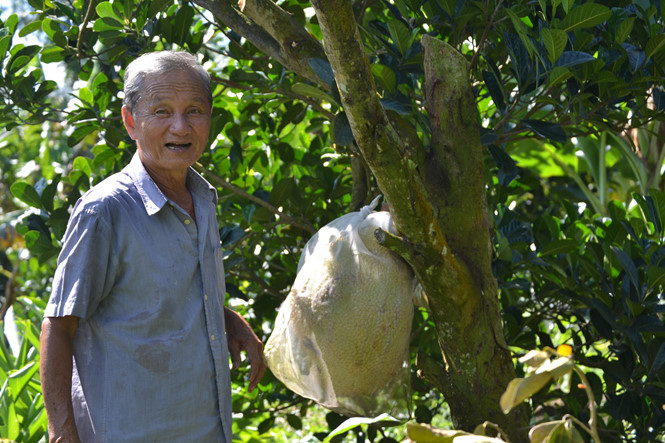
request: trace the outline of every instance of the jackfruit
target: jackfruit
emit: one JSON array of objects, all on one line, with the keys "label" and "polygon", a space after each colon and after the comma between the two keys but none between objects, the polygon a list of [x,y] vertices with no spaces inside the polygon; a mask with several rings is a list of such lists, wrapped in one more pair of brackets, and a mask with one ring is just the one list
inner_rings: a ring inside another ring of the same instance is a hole
[{"label": "jackfruit", "polygon": [[308,242],[300,259],[297,275],[289,295],[280,308],[274,330],[266,344],[265,353],[267,363],[273,374],[291,390],[328,408],[346,415],[372,417],[386,412],[397,418],[409,416],[409,340],[413,315],[413,299],[419,289],[410,268],[403,259],[379,244],[373,235],[377,227],[395,233],[390,212],[372,212],[372,205],[341,217],[319,230]]}]

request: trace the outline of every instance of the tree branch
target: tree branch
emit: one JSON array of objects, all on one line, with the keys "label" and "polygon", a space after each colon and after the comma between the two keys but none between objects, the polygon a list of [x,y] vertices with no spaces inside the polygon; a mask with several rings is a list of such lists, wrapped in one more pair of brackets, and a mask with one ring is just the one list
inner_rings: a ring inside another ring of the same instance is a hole
[{"label": "tree branch", "polygon": [[228,0],[191,0],[196,4],[212,12],[217,19],[242,36],[266,54],[290,70],[327,89],[330,89],[318,76],[309,65],[308,60],[314,57],[325,59],[325,54],[319,42],[289,14],[271,1],[265,0],[247,0],[242,13],[232,6],[232,2]]},{"label": "tree branch", "polygon": [[284,213],[274,206],[264,200],[238,188],[225,180],[221,177],[206,169],[199,163],[197,163],[192,167],[200,173],[205,176],[217,185],[237,195],[265,208],[279,217],[280,223],[289,224],[312,234],[316,233],[317,229],[307,220],[300,218],[294,218]]}]

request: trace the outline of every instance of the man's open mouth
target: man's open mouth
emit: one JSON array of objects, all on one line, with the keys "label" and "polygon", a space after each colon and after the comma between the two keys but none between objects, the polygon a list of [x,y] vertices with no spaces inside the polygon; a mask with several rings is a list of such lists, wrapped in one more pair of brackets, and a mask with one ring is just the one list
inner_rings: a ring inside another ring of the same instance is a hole
[{"label": "man's open mouth", "polygon": [[176,151],[185,150],[191,147],[191,143],[166,143],[166,145],[167,149]]}]

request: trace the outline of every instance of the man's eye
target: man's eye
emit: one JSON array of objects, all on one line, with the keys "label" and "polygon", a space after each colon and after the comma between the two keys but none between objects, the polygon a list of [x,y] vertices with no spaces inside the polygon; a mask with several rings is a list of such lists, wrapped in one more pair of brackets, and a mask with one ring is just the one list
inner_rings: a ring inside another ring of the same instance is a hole
[{"label": "man's eye", "polygon": [[169,115],[169,114],[168,110],[164,109],[158,109],[154,111],[154,114],[160,116],[164,116]]},{"label": "man's eye", "polygon": [[201,109],[197,108],[191,108],[189,111],[190,114],[198,115],[203,114],[203,111]]}]

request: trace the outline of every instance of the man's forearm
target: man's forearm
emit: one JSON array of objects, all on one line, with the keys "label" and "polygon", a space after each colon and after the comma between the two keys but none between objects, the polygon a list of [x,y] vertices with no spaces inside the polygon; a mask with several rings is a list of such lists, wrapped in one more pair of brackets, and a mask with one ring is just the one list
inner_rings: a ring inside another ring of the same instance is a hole
[{"label": "man's forearm", "polygon": [[63,318],[46,318],[43,323],[40,339],[40,372],[44,402],[48,419],[48,426],[50,441],[61,443],[80,442],[76,428],[71,398],[73,338],[79,320],[74,317],[65,317]]}]

